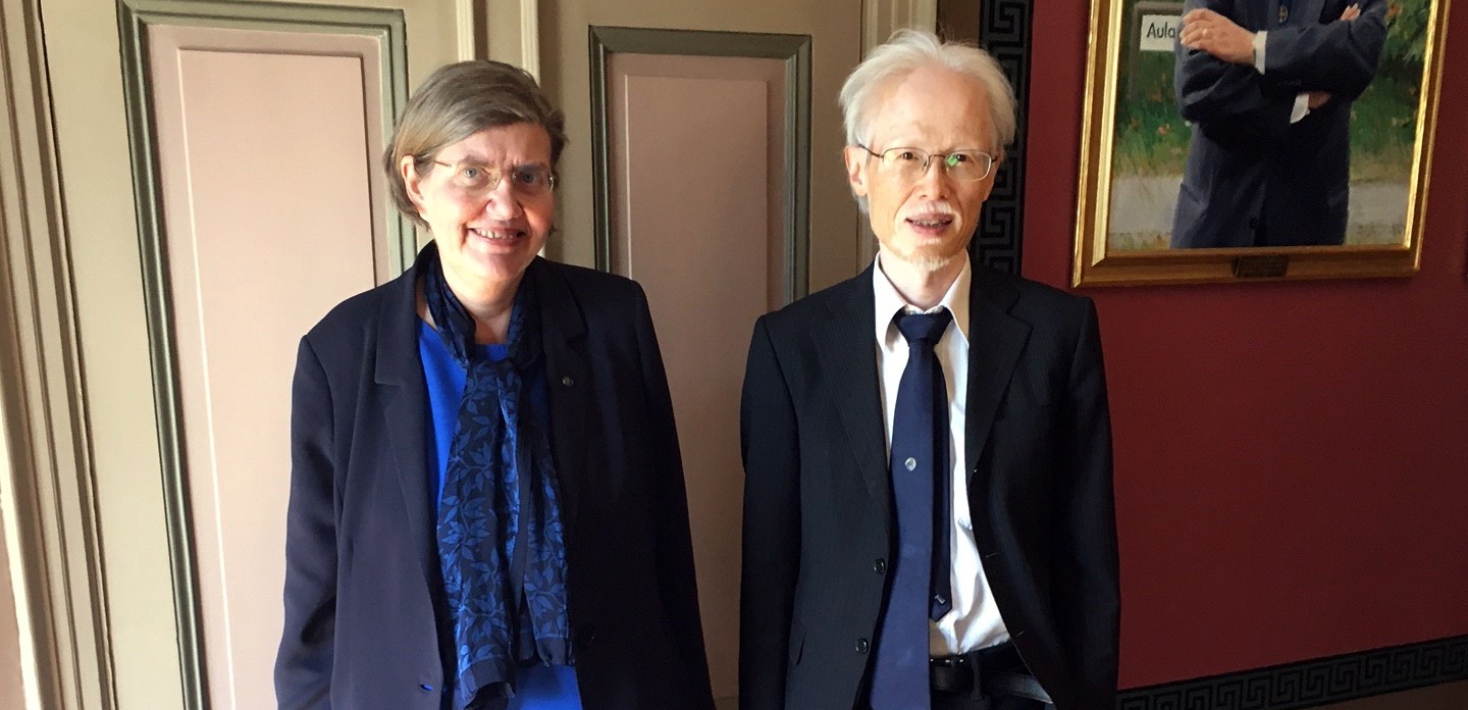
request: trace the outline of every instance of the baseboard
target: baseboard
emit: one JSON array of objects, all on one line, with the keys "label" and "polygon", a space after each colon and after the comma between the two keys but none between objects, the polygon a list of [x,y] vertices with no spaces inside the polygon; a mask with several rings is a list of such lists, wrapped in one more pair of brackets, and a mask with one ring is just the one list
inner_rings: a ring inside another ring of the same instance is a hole
[{"label": "baseboard", "polygon": [[1236,672],[1121,691],[1117,707],[1122,710],[1296,710],[1468,679],[1468,635],[1446,638]]},{"label": "baseboard", "polygon": [[[1438,685],[1468,680],[1468,635],[1351,653],[1125,690],[1119,694],[1117,710],[1298,710]],[[716,710],[736,710],[737,698],[716,699]]]}]

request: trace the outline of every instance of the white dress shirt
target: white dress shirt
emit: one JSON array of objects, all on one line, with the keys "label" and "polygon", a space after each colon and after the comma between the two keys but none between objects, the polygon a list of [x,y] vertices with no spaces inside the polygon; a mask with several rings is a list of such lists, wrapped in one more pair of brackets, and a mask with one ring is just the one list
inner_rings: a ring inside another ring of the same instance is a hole
[{"label": "white dress shirt", "polygon": [[[1254,58],[1253,66],[1260,75],[1265,74],[1266,66],[1267,31],[1259,31],[1253,34],[1252,43]],[[1309,96],[1307,92],[1302,92],[1297,95],[1292,107],[1290,119],[1291,124],[1297,123],[1310,113],[1308,102]]]},{"label": "white dress shirt", "polygon": [[890,460],[892,430],[899,384],[908,360],[908,346],[893,320],[900,313],[933,313],[946,308],[954,318],[935,348],[948,393],[953,516],[950,527],[952,610],[937,622],[930,622],[930,653],[936,655],[957,654],[1002,643],[1010,638],[985,578],[973,532],[965,467],[965,418],[969,353],[969,302],[972,271],[966,257],[961,272],[938,306],[925,311],[907,303],[882,271],[880,254],[873,268],[876,346],[881,383],[887,449]]}]

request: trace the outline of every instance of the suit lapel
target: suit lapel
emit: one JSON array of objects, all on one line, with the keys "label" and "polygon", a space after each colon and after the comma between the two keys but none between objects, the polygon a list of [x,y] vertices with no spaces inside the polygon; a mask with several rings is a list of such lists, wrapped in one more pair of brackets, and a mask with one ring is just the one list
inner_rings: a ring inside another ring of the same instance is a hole
[{"label": "suit lapel", "polygon": [[538,257],[527,271],[527,278],[535,278],[541,305],[542,329],[542,346],[546,357],[545,370],[549,392],[553,454],[561,496],[560,506],[565,539],[573,540],[586,452],[586,416],[592,407],[588,359],[585,353],[585,323],[568,283],[556,273],[549,262]]},{"label": "suit lapel", "polygon": [[971,291],[969,370],[965,428],[966,470],[971,487],[978,462],[983,453],[997,412],[1030,333],[1030,326],[1007,312],[1019,295],[1014,288],[998,279],[996,274],[976,263],[973,267],[973,285]]},{"label": "suit lapel", "polygon": [[418,353],[417,276],[415,266],[397,279],[395,297],[384,301],[379,314],[375,380],[379,386],[384,400],[385,429],[405,503],[411,539],[426,579],[437,568],[435,535],[430,522],[434,517],[430,494],[430,480],[434,470],[428,459],[426,434],[429,418],[426,385]]},{"label": "suit lapel", "polygon": [[891,529],[890,493],[884,421],[880,397],[880,374],[877,365],[874,325],[874,294],[872,288],[872,271],[870,267],[859,276],[840,285],[841,292],[831,307],[830,318],[813,332],[820,356],[824,379],[832,383],[833,397],[854,456],[860,476],[872,499],[882,513],[885,527]]}]

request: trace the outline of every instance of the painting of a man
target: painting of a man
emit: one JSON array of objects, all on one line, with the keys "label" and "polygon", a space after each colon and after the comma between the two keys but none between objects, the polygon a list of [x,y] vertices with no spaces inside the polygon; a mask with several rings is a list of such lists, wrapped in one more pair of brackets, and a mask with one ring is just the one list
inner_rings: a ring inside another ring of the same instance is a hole
[{"label": "painting of a man", "polygon": [[1353,102],[1366,90],[1376,75],[1387,34],[1387,1],[1379,0],[1187,0],[1176,52],[1174,82],[1178,111],[1193,127],[1170,237],[1171,248],[1336,245],[1345,243],[1351,190],[1351,123]]}]

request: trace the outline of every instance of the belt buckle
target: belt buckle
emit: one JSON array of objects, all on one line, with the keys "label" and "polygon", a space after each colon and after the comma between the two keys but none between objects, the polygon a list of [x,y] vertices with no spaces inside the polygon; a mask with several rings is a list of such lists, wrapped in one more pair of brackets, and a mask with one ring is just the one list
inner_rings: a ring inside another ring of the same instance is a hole
[{"label": "belt buckle", "polygon": [[966,654],[930,657],[930,684],[936,690],[951,693],[959,693],[972,692],[979,688],[978,665]]},{"label": "belt buckle", "polygon": [[951,655],[947,656],[930,657],[930,664],[936,666],[946,668],[951,668],[960,667],[968,664],[968,658],[963,655]]}]

